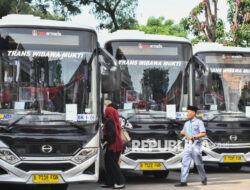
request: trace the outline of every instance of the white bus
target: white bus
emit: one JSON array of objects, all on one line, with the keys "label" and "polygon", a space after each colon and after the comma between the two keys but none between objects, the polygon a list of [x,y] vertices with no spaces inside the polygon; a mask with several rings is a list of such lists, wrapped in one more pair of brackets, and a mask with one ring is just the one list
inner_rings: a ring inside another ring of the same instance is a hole
[{"label": "white bus", "polygon": [[188,103],[193,104],[188,99],[188,84],[191,84],[188,79],[188,73],[191,74],[189,68],[192,58],[192,47],[190,41],[184,38],[160,35],[149,35],[139,31],[121,31],[110,34],[101,34],[98,36],[101,47],[103,47],[118,61],[121,71],[121,85],[118,91],[114,93],[105,94],[103,102],[107,105],[112,102],[117,105],[122,124],[128,131],[132,139],[132,141],[126,148],[121,157],[121,168],[125,170],[134,170],[143,171],[144,174],[152,174],[156,177],[162,178],[166,178],[169,170],[181,168],[181,162],[182,156],[179,142],[172,147],[168,146],[168,142],[173,142],[180,139],[179,133],[183,126],[186,117],[185,113]]},{"label": "white bus", "polygon": [[68,22],[44,20],[30,15],[9,15],[0,19],[0,182],[31,184],[50,184],[53,189],[66,189],[68,183],[76,182],[97,181],[99,176],[99,129],[101,121],[101,110],[99,99],[101,91],[99,53],[104,54],[98,50],[97,36],[95,30],[89,27]]},{"label": "white bus", "polygon": [[204,144],[203,157],[205,163],[215,163],[221,166],[227,166],[233,170],[241,169],[242,165],[250,163],[250,130],[249,126],[250,122],[250,54],[250,48],[232,47],[227,47],[220,44],[212,43],[200,43],[194,47],[194,54],[199,61],[204,63],[208,72],[200,72],[199,66],[196,67],[195,92],[195,104],[200,107],[200,112],[207,126],[207,138]]}]

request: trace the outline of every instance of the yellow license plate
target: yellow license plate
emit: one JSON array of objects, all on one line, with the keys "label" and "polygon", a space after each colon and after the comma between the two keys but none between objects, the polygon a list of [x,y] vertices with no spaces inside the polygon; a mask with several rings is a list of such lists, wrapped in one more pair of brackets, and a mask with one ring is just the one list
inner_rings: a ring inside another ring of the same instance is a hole
[{"label": "yellow license plate", "polygon": [[162,168],[162,163],[160,162],[142,162],[144,163],[140,163],[140,170],[161,170]]},{"label": "yellow license plate", "polygon": [[224,156],[224,162],[242,162],[242,156]]},{"label": "yellow license plate", "polygon": [[59,175],[57,174],[37,174],[33,175],[33,183],[59,183]]}]

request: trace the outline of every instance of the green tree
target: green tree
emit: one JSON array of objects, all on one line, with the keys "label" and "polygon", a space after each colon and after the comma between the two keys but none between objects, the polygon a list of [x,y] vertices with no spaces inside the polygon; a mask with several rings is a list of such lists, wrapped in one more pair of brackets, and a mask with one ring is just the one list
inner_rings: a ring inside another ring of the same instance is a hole
[{"label": "green tree", "polygon": [[[91,12],[101,23],[99,26],[100,29],[107,29],[112,32],[121,29],[135,29],[138,25],[137,21],[135,18],[135,10],[138,4],[138,0],[0,0],[0,18],[5,15],[13,13],[20,14],[32,14],[43,18],[59,20],[68,20],[70,15],[75,15],[81,13],[81,6],[91,5]],[[52,9],[54,11],[50,13]]]},{"label": "green tree", "polygon": [[230,40],[226,41],[229,45],[240,46],[249,46],[250,40],[250,0],[227,0],[227,1],[229,5],[228,14],[228,20],[231,26],[231,29],[229,33]]},{"label": "green tree", "polygon": [[168,35],[182,37],[187,37],[187,32],[186,32],[182,23],[178,24],[174,24],[174,21],[172,20],[165,20],[165,18],[163,17],[156,18],[154,17],[150,17],[147,21],[147,25],[145,25],[139,26],[139,30],[142,31],[143,31],[148,34],[153,34]]},{"label": "green tree", "polygon": [[[222,19],[219,19],[217,15],[218,11],[217,4],[218,6],[218,0],[202,0],[202,2],[194,8],[192,10],[190,13],[189,17],[182,20],[183,26],[184,24],[185,29],[192,33],[195,37],[192,41],[193,44],[197,43],[200,41],[218,42],[222,42],[226,37],[225,29],[225,25]],[[206,18],[202,22],[200,19],[201,14],[202,15]]]},{"label": "green tree", "polygon": [[36,16],[41,16],[39,17],[53,20],[65,20],[65,17],[59,16],[59,14],[55,13],[51,13],[47,11],[48,6],[44,4],[40,4],[39,0],[34,5],[32,0],[1,0],[0,3],[0,18],[7,15],[8,14],[32,14]]},{"label": "green tree", "polygon": [[143,77],[141,80],[142,87],[143,91],[143,94],[145,94],[145,100],[149,101],[151,96],[153,99],[154,100],[159,100],[167,96],[167,91],[169,83],[169,75],[168,70],[166,70],[155,68],[148,68],[150,69],[145,69],[143,73]]},{"label": "green tree", "polygon": [[72,15],[76,15],[80,13],[81,13],[81,1],[83,0],[33,0],[33,2],[36,6],[40,10],[45,14],[46,14],[50,11],[48,10],[53,10],[53,12],[54,14],[59,16],[65,20],[69,19],[69,16]]},{"label": "green tree", "polygon": [[20,13],[21,10],[26,10],[28,6],[29,8],[29,2],[30,4],[32,0],[1,0],[0,3],[0,18],[7,15],[8,14],[12,13],[16,13],[16,14]]},{"label": "green tree", "polygon": [[81,4],[84,5],[91,5],[91,13],[95,15],[96,18],[102,22],[99,26],[100,29],[107,29],[112,32],[121,29],[132,29],[136,28],[137,24],[137,20],[135,18],[135,10],[138,4],[138,0],[80,0]]}]

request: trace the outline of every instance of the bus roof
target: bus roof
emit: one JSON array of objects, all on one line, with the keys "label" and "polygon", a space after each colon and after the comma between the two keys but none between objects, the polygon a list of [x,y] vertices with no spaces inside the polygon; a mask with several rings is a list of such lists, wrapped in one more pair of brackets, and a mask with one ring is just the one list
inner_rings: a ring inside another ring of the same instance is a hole
[{"label": "bus roof", "polygon": [[223,44],[213,43],[200,43],[196,45],[193,48],[194,55],[198,53],[213,52],[233,52],[246,53],[250,53],[250,48],[237,47],[223,46]]},{"label": "bus roof", "polygon": [[48,20],[42,19],[39,17],[38,17],[31,15],[11,14],[1,18],[0,21],[0,27],[16,27],[14,26],[23,27],[54,27],[58,28],[79,29],[84,29],[91,30],[95,32],[95,29],[89,26],[78,24],[72,22],[66,21],[62,21]]},{"label": "bus roof", "polygon": [[98,35],[98,39],[101,47],[104,47],[106,43],[112,41],[116,41],[120,40],[122,41],[127,40],[131,40],[131,41],[135,40],[158,41],[165,41],[172,42],[187,43],[191,45],[191,42],[188,40],[182,37],[169,36],[163,35],[145,34],[144,32],[136,30],[119,30],[113,33],[104,34],[100,33]]}]

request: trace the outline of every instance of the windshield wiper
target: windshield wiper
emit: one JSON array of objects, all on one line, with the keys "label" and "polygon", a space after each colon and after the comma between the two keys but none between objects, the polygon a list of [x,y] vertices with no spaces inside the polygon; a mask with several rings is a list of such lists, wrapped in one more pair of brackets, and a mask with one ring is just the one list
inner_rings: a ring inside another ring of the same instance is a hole
[{"label": "windshield wiper", "polygon": [[43,114],[36,111],[34,112],[35,111],[31,111],[21,117],[17,119],[13,122],[6,126],[8,127],[4,128],[8,131],[11,131],[13,129],[14,125],[15,125],[20,121],[24,119],[26,117],[30,115],[52,115],[50,114]]},{"label": "windshield wiper", "polygon": [[71,121],[65,120],[49,120],[49,122],[64,122],[70,125],[71,126],[72,126],[83,131],[87,130],[86,129],[79,125]]},{"label": "windshield wiper", "polygon": [[17,119],[13,122],[8,125],[6,129],[8,131],[10,131],[13,127],[13,126],[23,119],[29,115],[33,115],[31,114],[37,115],[37,113],[35,113],[32,111],[30,112],[29,112],[21,117]]},{"label": "windshield wiper", "polygon": [[[183,125],[183,122],[179,121],[176,120],[171,118],[165,117],[154,117],[151,115],[150,114],[151,118],[140,118],[143,119],[166,119],[174,123],[179,125]],[[125,119],[128,120],[136,116],[137,115],[133,115],[127,118]],[[139,115],[149,115],[147,114],[140,114],[142,113],[138,114]]]},{"label": "windshield wiper", "polygon": [[219,115],[215,115],[214,117],[209,120],[207,120],[207,123],[215,120],[218,116]]},{"label": "windshield wiper", "polygon": [[[183,125],[184,124],[180,121],[178,121],[174,119],[167,117],[157,117],[157,118],[166,119],[174,123],[179,125]],[[155,117],[153,117],[154,118],[155,120]],[[186,121],[185,119],[184,121]]]}]

